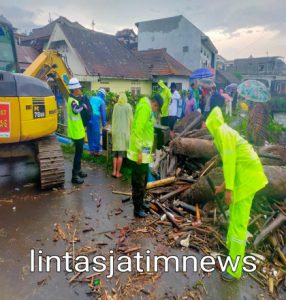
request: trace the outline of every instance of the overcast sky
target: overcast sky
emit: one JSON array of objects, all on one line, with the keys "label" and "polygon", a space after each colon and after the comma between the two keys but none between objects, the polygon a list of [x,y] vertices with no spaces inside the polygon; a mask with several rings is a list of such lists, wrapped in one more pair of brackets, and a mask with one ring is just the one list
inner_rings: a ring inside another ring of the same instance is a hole
[{"label": "overcast sky", "polygon": [[203,31],[208,34],[216,46],[220,54],[229,59],[241,57],[275,55],[286,56],[286,0],[155,0],[55,0],[0,0],[0,13],[5,15],[19,31],[28,31],[34,28],[47,24],[50,13],[53,20],[61,15],[73,21],[77,21],[90,29],[93,18],[95,23],[95,30],[113,34],[118,30],[131,27],[135,28],[134,23],[140,21],[173,16],[182,14]]}]

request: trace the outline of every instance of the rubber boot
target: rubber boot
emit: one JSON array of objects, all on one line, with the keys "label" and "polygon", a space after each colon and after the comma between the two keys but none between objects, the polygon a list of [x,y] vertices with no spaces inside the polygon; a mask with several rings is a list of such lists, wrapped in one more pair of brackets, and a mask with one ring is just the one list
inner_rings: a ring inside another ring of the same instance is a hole
[{"label": "rubber boot", "polygon": [[150,206],[147,202],[143,202],[142,207],[143,210],[147,212],[150,210]]},{"label": "rubber boot", "polygon": [[148,217],[148,214],[142,209],[138,211],[134,210],[134,215],[135,217],[144,218]]},{"label": "rubber boot", "polygon": [[74,172],[73,170],[72,180],[70,181],[74,184],[83,184],[84,182],[84,180],[79,176],[79,172]]},{"label": "rubber boot", "polygon": [[81,178],[86,178],[88,176],[87,173],[86,173],[81,170],[78,172],[78,176]]}]

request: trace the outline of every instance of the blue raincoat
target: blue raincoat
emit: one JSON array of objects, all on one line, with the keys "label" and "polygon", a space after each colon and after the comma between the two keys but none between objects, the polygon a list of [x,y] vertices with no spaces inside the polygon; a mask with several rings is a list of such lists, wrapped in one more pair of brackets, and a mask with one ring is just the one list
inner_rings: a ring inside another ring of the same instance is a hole
[{"label": "blue raincoat", "polygon": [[92,107],[92,116],[87,126],[87,131],[89,150],[92,152],[100,152],[101,147],[100,142],[101,133],[100,128],[100,119],[103,127],[106,126],[106,107],[104,99],[104,94],[100,93],[96,96],[94,96],[90,98],[90,103]]}]

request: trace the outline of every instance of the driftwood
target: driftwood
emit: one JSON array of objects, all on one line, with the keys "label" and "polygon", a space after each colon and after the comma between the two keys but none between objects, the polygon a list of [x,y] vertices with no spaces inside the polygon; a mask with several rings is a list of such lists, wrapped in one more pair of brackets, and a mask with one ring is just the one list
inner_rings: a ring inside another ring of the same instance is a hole
[{"label": "driftwood", "polygon": [[271,244],[277,252],[281,261],[283,262],[284,266],[286,266],[286,258],[283,252],[280,248],[278,243],[276,237],[272,236],[269,236],[268,239],[269,240]]},{"label": "driftwood", "polygon": [[191,114],[185,117],[176,123],[174,130],[175,132],[180,134],[181,133],[186,129],[189,124],[193,124],[192,125],[187,131],[192,131],[192,130],[201,128],[201,127],[203,120],[202,116],[200,112],[192,112]]},{"label": "driftwood", "polygon": [[[196,215],[196,207],[192,205],[186,203],[179,200],[175,200],[177,201],[174,201],[174,205],[182,208],[188,212],[194,215]],[[205,214],[201,209],[200,211],[200,215],[204,216]]]},{"label": "driftwood", "polygon": [[147,185],[146,189],[149,190],[147,189],[152,189],[157,187],[166,186],[172,184],[176,182],[176,177],[171,177],[167,178],[164,179],[160,180],[159,180],[152,182],[147,183]]},{"label": "driftwood", "polygon": [[172,154],[170,154],[169,159],[169,165],[167,171],[167,176],[174,176],[176,175],[177,161],[177,156],[176,156]]},{"label": "driftwood", "polygon": [[196,130],[192,131],[187,134],[186,133],[186,137],[191,138],[200,138],[202,137],[210,134],[207,128],[203,128]]},{"label": "driftwood", "polygon": [[190,186],[184,186],[180,188],[175,190],[176,191],[171,191],[171,192],[165,195],[160,197],[160,202],[163,203],[168,200],[172,198],[173,197],[174,197],[188,189],[189,189]]},{"label": "driftwood", "polygon": [[180,229],[180,226],[175,220],[171,213],[166,210],[158,201],[155,201],[156,206],[166,215],[168,219],[174,226],[175,227],[178,229]]},{"label": "driftwood", "polygon": [[277,165],[279,166],[286,165],[286,148],[280,145],[267,145],[269,146],[264,146],[259,148],[258,151],[258,153],[262,160],[262,163],[266,165]]},{"label": "driftwood", "polygon": [[[264,166],[264,170],[269,182],[265,188],[258,192],[258,195],[262,195],[270,198],[274,198],[278,200],[282,200],[286,198],[286,167],[284,166],[281,167],[277,166]],[[181,197],[182,200],[187,203],[193,203],[198,202],[205,203],[214,199],[214,195],[206,179],[206,176],[202,176],[191,188],[183,193]],[[208,174],[216,186],[223,182],[223,173],[221,168],[215,168]]]},{"label": "driftwood", "polygon": [[217,155],[217,151],[215,146],[213,142],[211,141],[193,138],[177,138],[179,139],[175,139],[172,143],[172,146],[174,154],[184,155],[189,157],[191,158],[195,158],[210,159],[216,155]]},{"label": "driftwood", "polygon": [[279,213],[279,214],[266,228],[262,229],[255,239],[253,246],[256,247],[273,232],[278,228],[279,228],[282,223],[286,221],[286,217],[283,213]]},{"label": "driftwood", "polygon": [[156,150],[155,157],[155,161],[154,163],[151,171],[153,175],[157,176],[158,174],[159,169],[162,161],[163,160],[166,158],[167,154],[167,153],[161,150]]}]

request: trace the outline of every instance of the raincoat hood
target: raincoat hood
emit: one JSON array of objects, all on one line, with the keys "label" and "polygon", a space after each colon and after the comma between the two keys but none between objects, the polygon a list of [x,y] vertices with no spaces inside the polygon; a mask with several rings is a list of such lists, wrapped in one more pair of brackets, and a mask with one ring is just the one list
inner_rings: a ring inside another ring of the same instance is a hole
[{"label": "raincoat hood", "polygon": [[159,80],[158,84],[162,89],[166,88],[166,86],[162,80]]},{"label": "raincoat hood", "polygon": [[127,97],[125,93],[121,93],[123,94],[120,94],[118,101],[118,104],[123,105],[128,103],[128,101]]},{"label": "raincoat hood", "polygon": [[222,112],[220,108],[219,107],[215,107],[211,112],[208,117],[206,121],[206,125],[208,129],[214,138],[216,138],[218,133],[218,130],[221,126],[225,124]]}]

